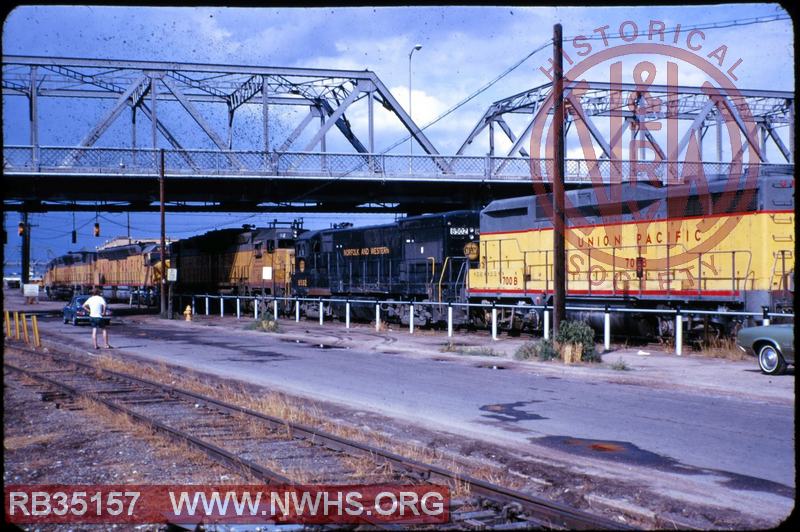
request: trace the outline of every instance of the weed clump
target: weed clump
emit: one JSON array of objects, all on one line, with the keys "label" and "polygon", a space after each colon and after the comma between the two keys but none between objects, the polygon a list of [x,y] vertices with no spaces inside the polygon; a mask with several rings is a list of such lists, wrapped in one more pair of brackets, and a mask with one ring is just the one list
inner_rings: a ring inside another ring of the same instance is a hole
[{"label": "weed clump", "polygon": [[541,340],[526,342],[519,347],[513,355],[516,360],[527,360],[536,359],[544,361],[551,360],[558,357],[559,355],[552,341],[543,339]]},{"label": "weed clump", "polygon": [[450,341],[440,348],[440,352],[448,353],[449,352],[465,355],[480,356],[501,356],[495,350],[489,347],[475,346],[468,346],[456,344]]},{"label": "weed clump", "polygon": [[631,368],[626,364],[624,360],[620,357],[616,362],[611,365],[611,369],[618,371],[629,371]]},{"label": "weed clump", "polygon": [[247,325],[246,328],[248,330],[257,330],[265,332],[270,332],[275,333],[280,331],[280,327],[277,321],[272,318],[268,313],[264,318],[253,322]]},{"label": "weed clump", "polygon": [[555,344],[559,347],[558,351],[562,351],[564,346],[571,344],[579,347],[581,353],[580,360],[587,362],[601,362],[601,357],[595,348],[593,329],[585,321],[565,321],[559,324],[559,329],[555,339]]}]

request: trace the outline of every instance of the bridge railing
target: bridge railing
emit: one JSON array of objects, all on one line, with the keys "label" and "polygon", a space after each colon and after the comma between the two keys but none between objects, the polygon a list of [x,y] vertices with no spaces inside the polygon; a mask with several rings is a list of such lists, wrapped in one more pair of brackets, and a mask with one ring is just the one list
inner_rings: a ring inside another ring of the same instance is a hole
[{"label": "bridge railing", "polygon": [[[371,154],[359,153],[281,152],[199,150],[165,150],[165,167],[167,175],[214,176],[265,176],[405,179],[528,180],[550,181],[553,173],[553,160],[518,157]],[[3,165],[6,172],[27,172],[41,174],[158,175],[159,150],[147,149],[93,147],[89,148],[59,147],[3,146]],[[565,176],[568,181],[576,183],[649,180],[653,178],[666,182],[680,179],[686,175],[697,175],[701,172],[706,176],[737,174],[741,175],[749,170],[749,166],[720,162],[650,162],[568,159],[565,165]],[[762,164],[758,171],[793,172],[793,165]]]}]

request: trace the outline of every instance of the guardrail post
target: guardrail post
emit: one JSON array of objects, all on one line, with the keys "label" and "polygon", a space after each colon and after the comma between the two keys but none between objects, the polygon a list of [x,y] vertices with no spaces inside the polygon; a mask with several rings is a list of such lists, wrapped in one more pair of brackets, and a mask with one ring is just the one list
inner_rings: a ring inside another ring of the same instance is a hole
[{"label": "guardrail post", "polygon": [[23,333],[23,337],[25,344],[29,344],[29,338],[27,324],[27,318],[24,312],[21,316],[22,325]]},{"label": "guardrail post", "polygon": [[448,337],[452,337],[453,335],[453,322],[452,305],[449,301],[448,304],[447,310],[448,328]]},{"label": "guardrail post", "polygon": [[322,299],[320,297],[319,304],[319,324],[323,326],[323,314],[324,308]]},{"label": "guardrail post", "polygon": [[380,331],[380,304],[377,300],[375,306],[376,315],[375,331]]},{"label": "guardrail post", "polygon": [[495,306],[495,303],[492,303],[492,322],[491,327],[492,335],[492,339],[496,341],[497,339],[497,310]]},{"label": "guardrail post", "polygon": [[260,304],[258,296],[254,296],[254,320],[256,321],[258,320],[259,308]]},{"label": "guardrail post", "polygon": [[207,317],[210,313],[209,298],[207,294],[205,297],[205,314]]},{"label": "guardrail post", "polygon": [[675,353],[678,357],[682,355],[682,335],[682,319],[681,310],[679,306],[676,310],[675,335]]},{"label": "guardrail post", "polygon": [[409,326],[409,334],[413,334],[414,332],[414,306],[413,301],[410,305]]},{"label": "guardrail post", "polygon": [[273,318],[277,323],[278,317],[278,301],[276,297],[273,301]]},{"label": "guardrail post", "polygon": [[300,321],[300,311],[299,300],[297,297],[295,300],[295,321],[298,322]]},{"label": "guardrail post", "polygon": [[769,310],[768,306],[763,306],[762,308],[763,324],[764,326],[768,326],[771,322],[770,323],[769,313],[768,315]]},{"label": "guardrail post", "polygon": [[346,312],[345,319],[346,317],[345,323],[346,329],[350,329],[350,304],[349,300],[347,301],[346,302]]},{"label": "guardrail post", "polygon": [[549,312],[548,312],[546,304],[543,313],[543,320],[544,324],[543,329],[543,336],[545,340],[549,340],[550,336]]},{"label": "guardrail post", "polygon": [[31,316],[34,341],[34,347],[41,347],[40,334],[39,335],[38,321],[37,316]]},{"label": "guardrail post", "polygon": [[224,317],[224,297],[220,295],[219,297],[220,299],[220,317]]},{"label": "guardrail post", "polygon": [[239,319],[240,319],[240,299],[237,295],[236,300],[236,318]]},{"label": "guardrail post", "polygon": [[195,296],[192,296],[192,314],[193,316],[196,315],[196,300]]},{"label": "guardrail post", "polygon": [[605,351],[610,351],[611,333],[611,321],[610,317],[609,306],[605,304],[604,321],[604,347]]}]

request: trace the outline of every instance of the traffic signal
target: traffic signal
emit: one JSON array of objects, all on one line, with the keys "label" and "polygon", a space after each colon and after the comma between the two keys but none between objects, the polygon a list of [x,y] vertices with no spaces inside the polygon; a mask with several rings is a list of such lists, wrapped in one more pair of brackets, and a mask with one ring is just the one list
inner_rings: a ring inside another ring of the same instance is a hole
[{"label": "traffic signal", "polygon": [[18,234],[19,236],[23,236],[25,233],[25,224],[22,222],[21,221],[18,225]]},{"label": "traffic signal", "polygon": [[95,237],[99,237],[100,235],[100,225],[97,221],[94,225],[94,235]]}]

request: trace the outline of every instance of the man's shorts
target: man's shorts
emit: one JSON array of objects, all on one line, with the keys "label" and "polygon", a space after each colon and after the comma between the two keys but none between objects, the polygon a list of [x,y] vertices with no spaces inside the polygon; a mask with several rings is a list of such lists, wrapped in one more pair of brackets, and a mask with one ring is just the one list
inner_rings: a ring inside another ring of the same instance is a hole
[{"label": "man's shorts", "polygon": [[105,319],[101,317],[98,318],[94,317],[90,317],[90,323],[92,327],[97,328],[105,328],[106,324]]}]

